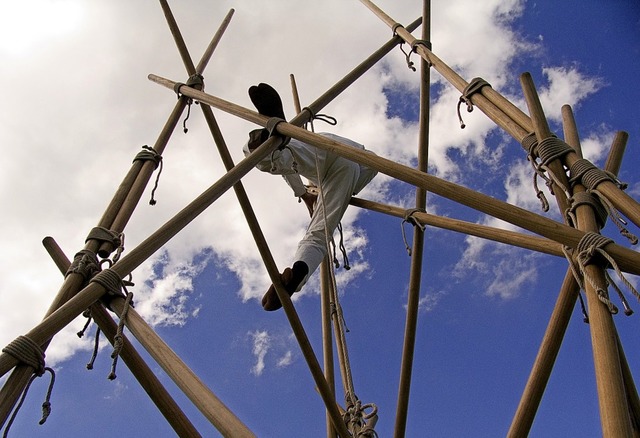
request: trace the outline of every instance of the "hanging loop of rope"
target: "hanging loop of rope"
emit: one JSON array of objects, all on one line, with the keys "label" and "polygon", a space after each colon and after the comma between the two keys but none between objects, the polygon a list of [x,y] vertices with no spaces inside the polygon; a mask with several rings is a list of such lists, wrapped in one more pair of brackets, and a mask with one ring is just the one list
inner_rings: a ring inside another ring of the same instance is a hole
[{"label": "hanging loop of rope", "polygon": [[45,423],[51,412],[51,404],[50,400],[55,380],[55,373],[52,368],[45,366],[45,354],[39,345],[27,336],[19,336],[1,351],[10,355],[20,362],[32,368],[34,372],[22,393],[18,403],[13,411],[3,434],[3,438],[7,437],[10,429],[14,421],[26,398],[29,389],[35,378],[43,376],[46,372],[50,372],[51,378],[44,401],[42,405],[42,416],[39,422],[40,426]]},{"label": "hanging loop of rope", "polygon": [[[125,302],[114,339],[114,349],[111,356],[112,360],[112,364],[108,379],[112,380],[116,378],[115,372],[118,358],[124,342],[123,335],[123,329],[127,313],[130,307],[134,307],[132,299],[134,295],[127,290],[127,286],[134,286],[130,280],[123,280],[116,272],[109,268],[102,271],[94,277],[91,281],[101,285],[107,290],[107,307],[109,307],[110,298],[117,296],[125,298]],[[97,339],[94,348],[94,357],[97,352]],[[90,363],[92,367],[95,356]],[[99,337],[99,331],[95,336]],[[87,368],[91,369],[88,364]]]},{"label": "hanging loop of rope", "polygon": [[[305,107],[301,110],[309,113],[309,121],[312,125],[314,120],[318,120],[326,123],[334,127],[338,123],[336,118],[332,116],[324,114],[318,113],[314,113],[309,107]],[[312,127],[312,132],[314,131]]]},{"label": "hanging loop of rope", "polygon": [[113,345],[114,347],[111,357],[113,359],[112,363],[111,370],[108,376],[108,380],[113,380],[117,377],[115,372],[118,358],[124,345],[124,336],[123,334],[124,324],[130,307],[133,307],[132,301],[133,297],[133,293],[126,291],[126,288],[123,284],[123,288],[126,292],[126,297],[122,312],[118,323]]},{"label": "hanging loop of rope", "polygon": [[149,202],[150,205],[156,205],[156,200],[154,199],[155,193],[158,187],[160,176],[162,172],[163,168],[163,157],[156,150],[151,147],[147,145],[143,145],[142,148],[143,150],[138,153],[134,159],[133,162],[140,160],[141,161],[152,161],[155,165],[155,169],[160,168],[155,181],[154,186],[151,193],[151,198]]},{"label": "hanging loop of rope", "polygon": [[491,85],[485,80],[479,77],[476,77],[465,87],[457,105],[457,113],[461,129],[464,129],[466,126],[462,118],[460,108],[463,103],[466,104],[467,112],[471,113],[474,107],[471,98],[473,95],[481,91],[483,87],[487,86],[491,87]]},{"label": "hanging loop of rope", "polygon": [[426,227],[415,218],[414,215],[416,213],[425,213],[427,210],[420,208],[413,208],[405,211],[404,219],[401,223],[401,228],[403,240],[404,244],[409,256],[413,255],[412,254],[412,250],[407,240],[405,232],[404,224],[409,223],[416,227],[417,227],[424,231]]}]

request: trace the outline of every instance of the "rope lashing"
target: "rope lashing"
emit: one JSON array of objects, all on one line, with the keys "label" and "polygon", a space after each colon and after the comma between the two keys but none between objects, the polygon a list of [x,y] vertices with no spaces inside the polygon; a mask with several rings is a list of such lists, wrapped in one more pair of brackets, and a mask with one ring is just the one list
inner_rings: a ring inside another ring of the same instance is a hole
[{"label": "rope lashing", "polygon": [[425,213],[426,210],[419,208],[413,208],[405,211],[404,217],[401,223],[401,228],[403,240],[404,244],[409,256],[413,255],[412,254],[412,250],[407,240],[405,232],[404,224],[409,223],[416,227],[420,228],[423,232],[425,230],[426,226],[420,223],[414,216],[415,213]]},{"label": "rope lashing", "polygon": [[96,272],[100,271],[100,269],[96,255],[94,252],[87,250],[80,250],[74,257],[73,261],[65,274],[65,277],[72,273],[82,275],[85,282],[94,276]]},{"label": "rope lashing", "polygon": [[606,208],[602,204],[592,193],[586,192],[575,192],[572,197],[568,199],[570,205],[566,212],[565,212],[568,223],[574,227],[577,227],[578,222],[577,221],[576,211],[578,207],[587,205],[591,207],[594,213],[597,224],[599,229],[603,228],[606,222],[608,215]]},{"label": "rope lashing", "polygon": [[[616,314],[618,311],[617,307],[610,301],[607,291],[599,287],[593,278],[587,274],[585,267],[593,262],[603,261],[607,263],[605,269],[610,267],[616,272],[619,278],[631,293],[640,301],[640,295],[630,282],[626,279],[613,258],[603,248],[614,240],[598,233],[590,232],[585,234],[576,247],[576,262],[583,277],[592,285],[596,292],[600,301],[604,303],[609,309],[612,314]],[[625,314],[630,315],[632,312],[620,289],[616,286],[613,287],[618,293],[625,308]],[[607,283],[612,284],[614,283],[610,275],[605,271]],[[572,266],[573,273],[576,275],[576,269]],[[578,281],[578,282],[584,290],[584,284]]]},{"label": "rope lashing", "polygon": [[339,249],[342,255],[343,261],[343,266],[346,271],[350,270],[351,268],[348,257],[348,253],[344,244],[344,237],[342,224],[340,221],[335,229],[338,230],[340,236],[338,245],[335,244],[335,240],[331,237],[330,241],[332,252],[334,266],[337,270],[340,266],[337,256],[337,249]]},{"label": "rope lashing", "polygon": [[286,122],[284,119],[276,117],[271,117],[267,122],[266,129],[270,137],[276,136],[280,138],[281,142],[282,142],[278,148],[280,150],[284,149],[290,141],[290,137],[283,136],[277,132],[277,126],[279,123]]},{"label": "rope lashing", "polygon": [[116,272],[111,269],[105,269],[95,276],[91,281],[96,282],[104,287],[109,295],[114,296],[124,296],[125,300],[123,311],[121,315],[114,340],[114,349],[111,355],[113,360],[111,370],[108,376],[109,381],[116,378],[115,370],[118,358],[123,345],[123,337],[122,333],[127,313],[130,307],[133,307],[133,294],[128,291],[126,287],[134,284],[129,281],[122,280]]},{"label": "rope lashing", "polygon": [[94,338],[94,344],[92,352],[92,354],[89,361],[86,365],[86,369],[88,370],[92,370],[94,366],[95,360],[96,360],[99,348],[101,329],[97,326],[96,331]]},{"label": "rope lashing", "polygon": [[466,126],[462,118],[460,108],[463,102],[465,103],[467,108],[467,112],[471,113],[474,108],[471,98],[473,95],[481,91],[483,87],[487,86],[492,87],[489,83],[480,77],[476,77],[465,87],[457,105],[457,113],[461,129],[464,129]]},{"label": "rope lashing", "polygon": [[87,318],[87,320],[84,325],[82,329],[78,332],[77,333],[78,338],[82,338],[86,332],[92,320],[91,310],[87,309],[83,312],[82,316],[86,318]]},{"label": "rope lashing", "polygon": [[149,202],[150,205],[155,205],[157,201],[153,198],[158,187],[160,176],[163,170],[163,166],[162,155],[161,155],[151,147],[147,145],[143,145],[142,148],[143,150],[138,153],[132,162],[139,161],[152,161],[155,165],[155,169],[160,168],[155,181],[154,186],[151,193],[151,198]]},{"label": "rope lashing", "polygon": [[[91,240],[96,240],[102,243],[109,243],[111,247],[116,248],[117,250],[117,254],[121,254],[124,249],[123,243],[124,239],[124,233],[114,231],[107,228],[98,226],[93,228],[85,240],[85,243]],[[102,253],[106,251],[99,251],[99,255],[103,257],[108,256],[108,253],[104,254]]]},{"label": "rope lashing", "polygon": [[574,150],[566,143],[554,136],[550,137],[538,142],[534,133],[530,133],[521,142],[523,148],[527,153],[527,159],[531,164],[534,171],[533,182],[537,197],[541,200],[543,211],[548,211],[549,205],[542,191],[538,188],[537,181],[538,176],[544,180],[551,194],[554,194],[553,185],[554,184],[564,191],[568,199],[570,196],[569,191],[559,179],[550,170],[548,166],[553,161],[561,158]]},{"label": "rope lashing", "polygon": [[[343,421],[350,427],[352,431],[356,431],[355,437],[362,438],[377,438],[378,436],[374,429],[378,419],[377,413],[378,409],[376,405],[372,403],[364,404],[356,397],[352,401],[352,397],[344,396],[347,402],[347,406],[343,416]],[[366,412],[369,408],[371,412]]]},{"label": "rope lashing", "polygon": [[597,186],[604,181],[608,181],[612,182],[622,189],[627,186],[618,180],[612,173],[601,170],[587,160],[581,159],[575,162],[570,168],[570,184],[580,183],[585,186],[590,193],[599,200],[603,208],[619,231],[626,238],[634,245],[638,243],[638,238],[625,227],[629,224],[622,217],[615,207],[604,194],[597,190]]},{"label": "rope lashing", "polygon": [[545,181],[552,192],[552,185],[542,170],[538,166],[536,162],[535,153],[538,143],[535,133],[531,132],[521,142],[522,146],[527,152],[527,159],[531,164],[534,170],[533,177],[533,186],[537,196],[541,203],[541,208],[546,213],[549,209],[549,204],[543,192],[539,189],[537,181],[538,175]]},{"label": "rope lashing", "polygon": [[[179,82],[174,85],[174,91],[178,98],[184,97],[180,91],[182,86],[188,86],[195,89],[200,90],[204,90],[204,77],[200,74],[196,73],[196,74],[190,76],[185,84]],[[189,97],[186,97],[187,110],[187,114],[183,122],[183,129],[184,133],[188,133],[188,129],[186,126],[187,121],[190,116],[191,104],[193,103],[193,99]],[[194,102],[197,104],[199,102]]]},{"label": "rope lashing", "polygon": [[[415,72],[414,62],[410,60],[411,55],[415,52],[418,45],[422,45],[431,51],[432,45],[430,41],[417,39],[411,43],[411,49],[408,53],[403,49],[404,41],[401,41],[400,45],[400,49],[403,53],[405,55],[407,67]],[[398,36],[397,31],[400,28],[405,28],[402,24],[396,22],[392,27],[392,33],[393,37]],[[427,61],[431,68],[431,63]]]},{"label": "rope lashing", "polygon": [[45,423],[51,412],[51,404],[50,400],[55,380],[55,373],[53,369],[45,366],[45,354],[38,344],[28,337],[21,335],[4,348],[1,351],[12,356],[21,363],[33,368],[34,372],[22,393],[21,397],[10,418],[3,434],[3,438],[7,437],[11,426],[24,402],[29,389],[35,378],[40,377],[47,372],[51,373],[51,378],[44,401],[42,405],[42,416],[39,422],[40,426]]}]

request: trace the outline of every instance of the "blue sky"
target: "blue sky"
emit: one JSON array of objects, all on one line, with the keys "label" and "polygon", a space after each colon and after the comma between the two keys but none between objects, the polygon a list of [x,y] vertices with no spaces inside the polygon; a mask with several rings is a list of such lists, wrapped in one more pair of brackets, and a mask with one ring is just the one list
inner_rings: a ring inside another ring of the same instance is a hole
[{"label": "blue sky", "polygon": [[[0,343],[6,344],[38,323],[59,286],[60,276],[39,243],[45,235],[53,235],[69,257],[79,250],[142,144],[153,144],[174,103],[176,96],[145,79],[149,72],[184,81],[185,73],[158,3],[51,1],[41,0],[30,8],[15,6],[0,18],[0,77],[8,86],[0,108],[0,145],[3,149],[0,195],[3,204],[0,305],[12,311],[0,320]],[[228,193],[134,273],[137,310],[230,409],[259,437],[324,437],[324,408],[283,312],[265,313],[258,301],[270,283],[232,193]],[[452,232],[427,228],[419,323],[406,437],[490,437],[506,435],[568,266],[564,260],[470,238]],[[640,5],[635,1],[455,1],[433,4],[432,29],[433,52],[468,80],[479,75],[525,110],[518,75],[531,71],[553,131],[562,134],[559,116],[561,104],[572,104],[586,154],[601,166],[616,130],[628,131],[630,138],[620,176],[635,199],[640,197],[638,145],[640,126],[639,93],[634,83],[640,68]],[[391,36],[389,29],[358,2],[330,1],[316,7],[292,2],[227,1],[217,2],[174,2],[173,9],[195,62],[230,7],[237,11],[205,74],[206,92],[249,107],[246,90],[252,83],[270,82],[282,92],[288,117],[294,113],[288,94],[289,74],[295,73],[303,102],[312,101]],[[344,220],[353,270],[337,272],[356,393],[364,403],[375,403],[379,409],[378,434],[382,438],[393,434],[410,259],[402,241],[401,219],[350,208]],[[93,371],[86,371],[93,331],[80,341],[74,334],[84,322],[80,319],[54,339],[46,357],[58,374],[52,398],[53,412],[44,426],[37,426],[46,379],[37,379],[12,429],[12,436],[175,436],[121,361],[114,381],[108,381],[110,347],[103,345]],[[531,168],[520,145],[497,128],[478,110],[463,115],[468,128],[459,130],[455,108],[459,94],[433,72],[430,171],[436,175],[540,213],[531,184]],[[395,50],[325,110],[341,121],[336,128],[318,127],[358,140],[379,155],[415,165],[418,75],[407,69],[401,51]],[[576,308],[530,436],[534,437],[601,436],[589,331]],[[188,135],[178,130],[171,139],[154,207],[147,205],[147,191],[127,229],[126,246],[130,250],[216,180],[224,171],[197,106],[192,109]],[[279,267],[287,266],[308,219],[281,180],[254,170],[243,180]],[[315,276],[294,301],[317,356],[321,357],[320,306]],[[379,175],[361,197],[407,207],[413,202],[413,188]],[[614,317],[633,372],[638,375],[638,315]],[[153,369],[205,437],[218,433],[143,351]],[[432,213],[493,225],[498,221],[430,194],[428,210]],[[236,162],[242,158],[240,147],[251,124],[215,112]],[[400,22],[409,22],[421,13],[420,1],[379,1],[378,5]],[[604,231],[624,247],[629,245],[610,226]],[[560,214],[553,207],[546,216],[559,220]]]}]

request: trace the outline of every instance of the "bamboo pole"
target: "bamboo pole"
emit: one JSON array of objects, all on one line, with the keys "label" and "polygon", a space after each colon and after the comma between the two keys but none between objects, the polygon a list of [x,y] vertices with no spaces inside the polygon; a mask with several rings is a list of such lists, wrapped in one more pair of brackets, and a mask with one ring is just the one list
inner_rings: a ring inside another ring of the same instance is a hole
[{"label": "bamboo pole", "polygon": [[[276,127],[277,133],[295,138],[306,143],[337,154],[357,163],[364,165],[394,178],[422,188],[444,197],[558,242],[574,249],[585,233],[539,215],[459,185],[419,171],[373,154],[363,154],[353,148],[331,139],[310,132],[288,123],[279,123]],[[252,122],[264,125],[264,118],[235,104],[188,87],[183,87],[184,93],[195,99]],[[640,254],[611,242],[606,249],[622,269],[632,273],[640,273]],[[148,79],[168,88],[173,88],[175,82],[152,74]]]},{"label": "bamboo pole", "polygon": [[[412,376],[420,295],[424,246],[424,231],[422,227],[414,224],[413,231],[413,242],[411,252],[411,257],[407,304],[402,357],[401,362],[394,432],[394,437],[401,438],[405,436]],[[420,104],[419,127],[418,164],[417,169],[421,172],[428,172],[430,96],[430,64],[421,58],[420,69]],[[422,40],[430,42],[431,18],[431,0],[423,0],[422,21]],[[427,193],[425,189],[417,187],[415,195],[415,207],[419,210],[426,210]]]},{"label": "bamboo pole", "polygon": [[[197,437],[201,436],[178,405],[166,390],[159,380],[137,352],[131,343],[124,336],[124,342],[120,352],[120,356],[135,377],[177,434],[182,437]],[[113,346],[117,329],[117,325],[100,302],[96,302],[91,308],[91,314],[99,328],[107,337],[109,341]],[[53,238],[49,237],[43,240],[43,244],[62,274],[66,272],[71,263]]]}]

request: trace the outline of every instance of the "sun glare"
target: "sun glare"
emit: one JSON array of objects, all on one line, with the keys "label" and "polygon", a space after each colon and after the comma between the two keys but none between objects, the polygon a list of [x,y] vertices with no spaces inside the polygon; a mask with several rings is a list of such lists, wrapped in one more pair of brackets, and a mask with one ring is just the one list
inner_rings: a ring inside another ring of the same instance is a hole
[{"label": "sun glare", "polygon": [[15,0],[4,3],[0,17],[0,53],[12,55],[19,55],[24,54],[36,46],[45,44],[49,38],[60,36],[73,31],[78,25],[82,16],[83,3],[79,1],[69,0],[49,0],[31,1],[27,2]]}]

